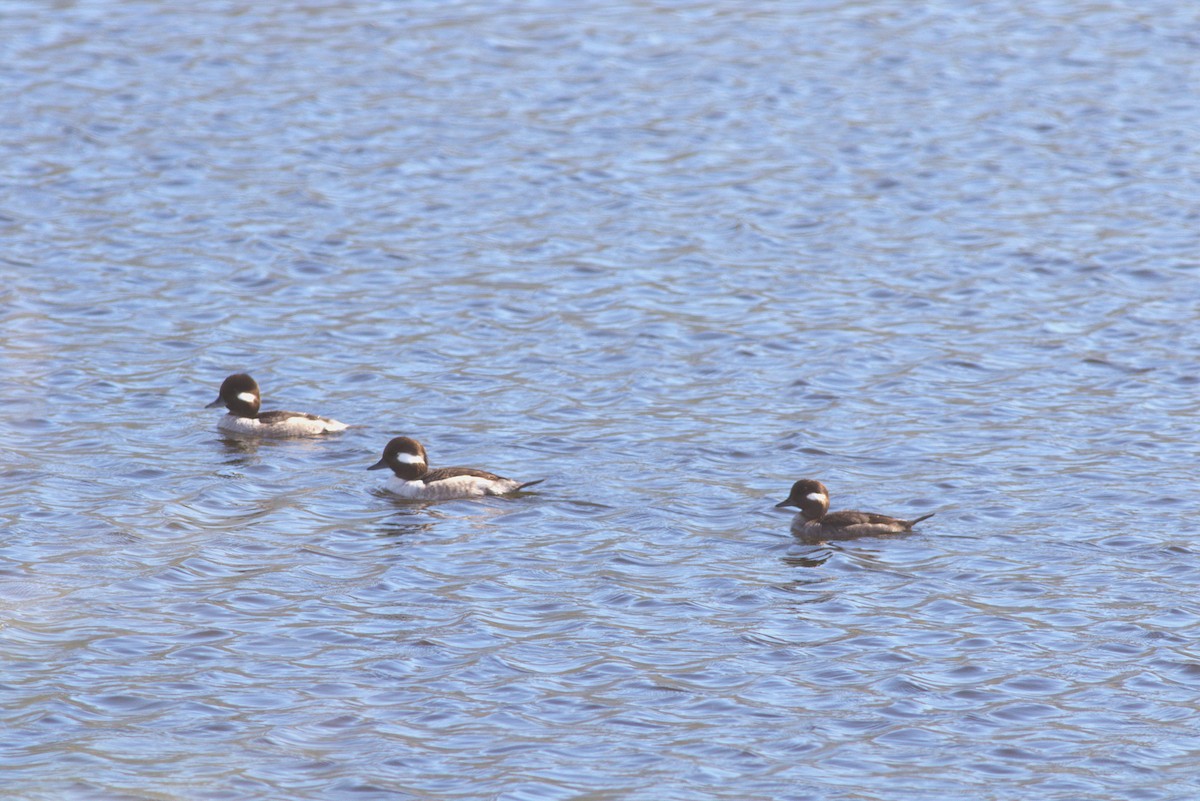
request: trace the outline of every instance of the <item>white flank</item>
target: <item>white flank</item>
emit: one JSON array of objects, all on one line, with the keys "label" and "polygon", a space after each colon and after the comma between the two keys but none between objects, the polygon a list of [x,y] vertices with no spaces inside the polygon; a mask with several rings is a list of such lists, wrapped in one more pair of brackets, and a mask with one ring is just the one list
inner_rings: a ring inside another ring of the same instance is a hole
[{"label": "white flank", "polygon": [[384,484],[384,489],[393,493],[403,498],[416,500],[427,498],[426,488],[424,482],[419,480],[413,481],[405,480],[395,476],[391,476]]},{"label": "white flank", "polygon": [[456,476],[427,484],[428,498],[447,499],[476,497],[486,494],[486,488],[490,481],[476,476]]},{"label": "white flank", "polygon": [[278,436],[290,437],[307,436],[345,430],[348,426],[337,421],[320,417],[315,420],[305,417],[292,417],[279,424],[263,427],[267,429],[281,428]]},{"label": "white flank", "polygon": [[226,414],[219,419],[218,424],[218,429],[231,433],[261,435],[263,426],[258,419],[237,417],[231,414]]},{"label": "white flank", "polygon": [[436,501],[471,498],[476,498],[487,495],[499,495],[515,490],[519,483],[515,481],[506,479],[498,482],[475,476],[458,476],[430,483],[419,480],[409,481],[393,476],[384,485],[385,489],[407,499]]},{"label": "white flank", "polygon": [[251,403],[252,404],[257,402],[257,398],[253,393],[247,392],[242,392],[237,395],[237,398],[247,403]]},{"label": "white flank", "polygon": [[218,423],[219,429],[230,433],[275,438],[291,438],[311,436],[346,430],[347,426],[337,421],[324,418],[314,420],[304,417],[293,417],[280,422],[267,425],[257,419],[238,417],[230,413],[221,417]]}]

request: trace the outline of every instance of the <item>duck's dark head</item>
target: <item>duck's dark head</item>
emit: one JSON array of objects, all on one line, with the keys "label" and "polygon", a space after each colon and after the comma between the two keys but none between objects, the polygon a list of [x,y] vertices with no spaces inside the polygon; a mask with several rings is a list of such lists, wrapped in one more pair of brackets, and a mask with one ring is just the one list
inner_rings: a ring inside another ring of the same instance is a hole
[{"label": "duck's dark head", "polygon": [[794,483],[788,498],[777,504],[775,508],[792,506],[798,508],[806,520],[818,520],[826,514],[829,508],[829,494],[827,489],[820,481],[805,479]]},{"label": "duck's dark head", "polygon": [[257,383],[250,375],[242,373],[228,376],[221,385],[218,398],[205,407],[212,408],[224,405],[231,413],[238,417],[257,418],[260,406],[260,392]]},{"label": "duck's dark head", "polygon": [[388,442],[379,461],[367,469],[372,470],[388,468],[399,478],[406,480],[417,480],[428,471],[426,451],[420,443],[412,438],[400,436],[394,438]]}]

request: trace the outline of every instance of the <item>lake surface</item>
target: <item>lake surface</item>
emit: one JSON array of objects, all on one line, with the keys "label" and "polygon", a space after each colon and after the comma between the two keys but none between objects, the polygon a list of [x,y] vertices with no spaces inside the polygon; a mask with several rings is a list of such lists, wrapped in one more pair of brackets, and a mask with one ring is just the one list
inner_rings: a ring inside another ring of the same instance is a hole
[{"label": "lake surface", "polygon": [[[1193,799],[1200,795],[1200,549],[1195,545],[1200,278],[1199,24],[1190,4],[1144,3],[672,2],[157,2],[7,0],[0,15],[0,360],[6,446],[0,456],[0,788],[15,799],[855,799]],[[395,434],[420,438],[436,467],[462,463],[545,484],[523,497],[423,506],[390,499],[367,468]],[[241,442],[219,437],[211,402],[223,377],[244,370],[260,380],[265,407],[318,411],[355,426],[319,441]],[[822,478],[838,507],[934,517],[908,537],[801,545],[776,504],[798,477]]]}]

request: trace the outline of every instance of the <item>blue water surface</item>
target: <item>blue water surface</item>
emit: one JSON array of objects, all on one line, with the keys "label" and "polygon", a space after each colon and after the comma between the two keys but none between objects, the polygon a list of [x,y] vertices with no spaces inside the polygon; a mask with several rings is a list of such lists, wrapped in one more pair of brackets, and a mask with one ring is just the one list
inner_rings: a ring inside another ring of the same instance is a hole
[{"label": "blue water surface", "polygon": [[[442,2],[9,0],[0,14],[0,373],[6,446],[0,457],[0,789],[15,799],[754,799],[900,801],[948,798],[1149,801],[1200,796],[1200,618],[1195,486],[1200,227],[1196,150],[1200,21],[1188,3],[904,2]],[[393,500],[366,469],[395,434],[420,438],[435,466],[472,465],[542,484],[529,496],[426,506]],[[801,476],[824,480],[837,507],[934,516],[909,537],[801,545],[775,504]],[[227,373],[256,376],[267,407],[322,412],[354,426],[322,441],[223,440],[206,405]]]}]

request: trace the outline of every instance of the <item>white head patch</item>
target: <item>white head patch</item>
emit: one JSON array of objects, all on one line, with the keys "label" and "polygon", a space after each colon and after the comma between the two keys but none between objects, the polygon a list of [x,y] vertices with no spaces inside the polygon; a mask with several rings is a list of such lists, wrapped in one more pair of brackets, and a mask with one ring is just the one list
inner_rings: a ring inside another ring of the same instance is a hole
[{"label": "white head patch", "polygon": [[810,500],[820,503],[824,504],[828,504],[828,498],[825,494],[817,492],[812,492],[814,493],[809,493],[806,497]]},{"label": "white head patch", "polygon": [[425,460],[420,455],[403,452],[398,452],[393,456],[397,462],[404,464],[424,464]]},{"label": "white head patch", "polygon": [[257,398],[253,393],[247,392],[242,392],[237,395],[238,399],[248,403],[252,404],[257,402]]}]

